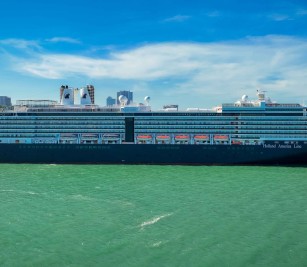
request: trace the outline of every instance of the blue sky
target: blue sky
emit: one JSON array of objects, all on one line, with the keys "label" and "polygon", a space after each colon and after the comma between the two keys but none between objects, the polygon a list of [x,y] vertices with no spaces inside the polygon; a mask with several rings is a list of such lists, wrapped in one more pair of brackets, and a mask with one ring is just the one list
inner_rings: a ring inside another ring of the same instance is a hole
[{"label": "blue sky", "polygon": [[20,99],[47,99],[58,100],[60,85],[65,84],[79,88],[87,84],[93,84],[96,89],[96,102],[103,106],[108,95],[115,97],[117,90],[130,90],[134,92],[135,100],[140,103],[146,94],[151,96],[153,107],[158,109],[164,104],[179,104],[181,108],[192,107],[211,107],[222,102],[231,102],[237,100],[243,93],[253,98],[257,89],[266,90],[272,99],[282,102],[307,102],[307,1],[230,0],[184,1],[180,0],[132,1],[104,1],[78,0],[70,1],[60,0],[46,1],[30,0],[26,1],[2,0],[0,4],[0,77],[1,84],[0,95],[10,96],[14,102]]}]

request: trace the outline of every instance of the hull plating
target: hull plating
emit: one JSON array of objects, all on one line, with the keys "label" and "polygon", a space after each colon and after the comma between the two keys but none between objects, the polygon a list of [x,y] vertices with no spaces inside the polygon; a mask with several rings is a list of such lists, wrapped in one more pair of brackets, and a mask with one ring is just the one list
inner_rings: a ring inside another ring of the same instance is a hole
[{"label": "hull plating", "polygon": [[0,144],[0,163],[73,163],[96,164],[194,164],[205,165],[258,164],[264,164],[271,165],[275,164],[284,165],[307,165],[307,144],[301,143],[284,147],[277,144],[257,145],[163,145],[121,144],[103,145],[57,144]]}]

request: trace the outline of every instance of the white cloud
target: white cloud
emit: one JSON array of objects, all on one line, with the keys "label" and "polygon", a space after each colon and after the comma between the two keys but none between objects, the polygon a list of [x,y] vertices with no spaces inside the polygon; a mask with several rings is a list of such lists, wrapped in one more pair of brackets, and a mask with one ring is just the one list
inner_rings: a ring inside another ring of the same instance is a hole
[{"label": "white cloud", "polygon": [[132,79],[141,80],[152,80],[166,77],[183,75],[200,68],[200,62],[195,52],[191,53],[190,49],[202,50],[199,45],[177,44],[173,44],[163,44],[149,45],[128,51],[112,53],[108,59],[101,59],[86,57],[72,55],[54,54],[48,54],[38,55],[37,59],[29,60],[30,59],[23,60],[19,66],[20,70],[42,77],[55,79],[73,75],[84,75],[89,77],[98,78]]},{"label": "white cloud", "polygon": [[299,10],[298,10],[296,14],[300,16],[304,16],[307,15],[307,9],[301,9]]},{"label": "white cloud", "polygon": [[72,38],[68,37],[54,37],[50,39],[46,39],[46,41],[55,43],[62,42],[70,43],[75,44],[80,44],[81,42],[77,39]]},{"label": "white cloud", "polygon": [[175,15],[177,16],[170,17],[163,20],[165,22],[182,22],[187,20],[190,19],[190,16],[184,15]]},{"label": "white cloud", "polygon": [[269,15],[269,17],[271,20],[278,21],[284,21],[289,20],[291,19],[289,15],[283,14],[273,14]]},{"label": "white cloud", "polygon": [[294,20],[299,19],[299,18],[307,15],[307,10],[305,9],[295,9],[291,8],[285,13],[277,13],[269,14],[268,17],[269,19],[277,22],[284,21]]},{"label": "white cloud", "polygon": [[[140,93],[143,87],[146,94],[151,93],[152,98],[158,98],[162,96],[167,96],[177,101],[183,102],[195,96],[194,102],[201,101],[201,96],[205,99],[216,98],[222,95],[236,96],[246,93],[253,92],[258,88],[262,88],[272,92],[277,96],[286,98],[290,96],[306,97],[307,71],[307,40],[283,36],[266,36],[264,37],[252,37],[238,41],[219,43],[168,43],[148,44],[128,50],[111,52],[102,58],[90,57],[68,54],[36,53],[35,57],[15,58],[14,65],[15,69],[22,73],[49,79],[57,79],[74,80],[75,77],[100,81],[107,80],[117,82],[124,81],[125,89],[137,88]],[[224,96],[223,99],[229,99]]]},{"label": "white cloud", "polygon": [[31,48],[41,49],[41,47],[38,41],[32,40],[17,39],[11,38],[13,39],[8,39],[0,40],[0,45],[2,45],[15,48],[22,49],[33,49]]}]

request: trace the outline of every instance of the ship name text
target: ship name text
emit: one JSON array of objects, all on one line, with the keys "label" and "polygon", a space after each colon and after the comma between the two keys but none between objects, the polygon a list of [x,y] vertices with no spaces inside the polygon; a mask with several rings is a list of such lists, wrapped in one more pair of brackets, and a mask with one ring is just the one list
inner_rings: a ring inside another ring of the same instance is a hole
[{"label": "ship name text", "polygon": [[274,149],[293,149],[291,148],[297,149],[301,149],[302,147],[302,145],[295,144],[291,145],[293,144],[263,144],[263,148]]}]

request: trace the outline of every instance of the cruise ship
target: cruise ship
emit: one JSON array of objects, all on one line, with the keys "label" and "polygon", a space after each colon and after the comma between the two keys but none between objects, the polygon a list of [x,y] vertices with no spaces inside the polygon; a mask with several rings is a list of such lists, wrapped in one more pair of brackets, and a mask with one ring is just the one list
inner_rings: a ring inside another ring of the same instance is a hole
[{"label": "cruise ship", "polygon": [[[149,103],[150,97],[145,97],[145,104],[135,104],[127,105],[127,99],[124,95],[119,96],[120,105],[111,107],[101,107],[94,104],[93,94],[88,86],[77,90],[66,86],[61,86],[60,91],[61,97],[59,102],[47,100],[18,100],[12,109],[2,109],[0,113],[0,163],[59,163],[82,164],[159,164],[234,165],[242,164],[253,165],[307,165],[307,107],[301,104],[289,103],[277,103],[267,98],[264,91],[257,91],[257,100],[250,100],[245,94],[237,103],[223,104],[211,109],[204,109],[192,108],[182,111],[172,107],[166,108],[156,111],[152,111]],[[79,103],[75,104],[76,93],[79,97]]]}]

